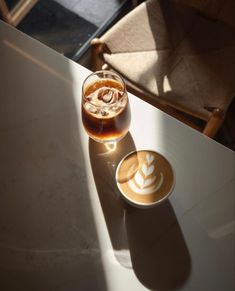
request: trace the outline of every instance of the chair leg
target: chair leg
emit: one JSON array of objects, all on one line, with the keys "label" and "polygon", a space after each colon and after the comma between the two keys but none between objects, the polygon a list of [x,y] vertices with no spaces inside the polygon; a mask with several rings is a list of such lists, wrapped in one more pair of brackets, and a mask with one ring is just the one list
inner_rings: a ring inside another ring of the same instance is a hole
[{"label": "chair leg", "polygon": [[209,137],[213,138],[221,126],[224,120],[225,116],[224,111],[220,109],[214,109],[212,113],[212,115],[206,125],[203,131],[203,133]]},{"label": "chair leg", "polygon": [[5,0],[0,0],[0,12],[4,21],[7,22],[7,23],[12,25],[11,17],[10,16],[10,12],[5,2]]},{"label": "chair leg", "polygon": [[17,26],[19,23],[25,16],[36,3],[39,0],[19,0],[11,10],[9,10],[9,9],[5,1],[6,0],[0,0],[0,11],[4,20],[5,21],[9,24],[13,26]]},{"label": "chair leg", "polygon": [[104,44],[100,39],[96,38],[91,41],[91,52],[92,64],[92,68],[94,71],[101,70],[104,63],[104,60],[102,55],[104,47]]}]

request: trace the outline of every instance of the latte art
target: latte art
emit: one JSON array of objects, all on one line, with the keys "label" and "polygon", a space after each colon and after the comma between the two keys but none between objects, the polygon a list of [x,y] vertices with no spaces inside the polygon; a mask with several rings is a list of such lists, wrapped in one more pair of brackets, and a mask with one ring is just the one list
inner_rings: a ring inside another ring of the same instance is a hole
[{"label": "latte art", "polygon": [[[161,171],[159,174],[155,171],[155,165],[151,164],[154,160],[154,156],[152,155],[147,154],[146,157],[146,163],[142,165],[141,165],[140,169],[136,172],[133,179],[128,181],[128,184],[131,189],[135,192],[139,194],[144,195],[152,193],[158,190],[161,186],[163,182],[163,175]],[[133,170],[134,170],[134,166],[132,165],[128,172],[128,177]]]},{"label": "latte art", "polygon": [[117,169],[116,176],[117,184],[119,189],[125,198],[130,202],[136,204],[140,206],[144,206],[153,205],[158,203],[165,199],[170,193],[173,187],[174,181],[174,175],[171,166],[167,160],[161,155],[153,151],[138,151],[130,154],[123,159],[120,163]]}]

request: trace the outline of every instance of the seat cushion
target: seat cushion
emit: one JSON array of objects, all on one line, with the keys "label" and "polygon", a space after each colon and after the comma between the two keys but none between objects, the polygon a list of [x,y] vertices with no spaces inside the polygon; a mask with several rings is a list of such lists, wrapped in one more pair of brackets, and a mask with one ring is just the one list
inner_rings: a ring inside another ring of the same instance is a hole
[{"label": "seat cushion", "polygon": [[156,96],[152,101],[156,100],[172,106],[177,109],[182,109],[186,112],[207,121],[211,113],[202,106],[200,98],[198,98],[198,87],[191,73],[190,68],[186,59],[182,59],[178,65],[174,68],[169,77],[166,73],[168,69],[171,51],[169,50],[160,51],[152,50],[154,51],[126,53],[104,54],[105,62],[126,78],[139,87]]},{"label": "seat cushion", "polygon": [[[153,0],[141,4],[124,17],[101,37],[101,39],[108,47],[112,53],[133,52],[153,50],[157,49],[161,50],[164,49],[168,49],[172,46],[168,37],[167,28],[165,24],[165,20],[161,11],[160,2]],[[156,31],[159,33],[152,33]]]},{"label": "seat cushion", "polygon": [[[197,95],[200,100],[201,105],[205,108],[220,108],[226,111],[235,94],[235,30],[222,21],[212,21],[198,15],[197,21],[189,33],[175,50],[173,58],[173,67],[178,66],[183,59],[187,63],[191,74],[197,87]],[[169,71],[169,79],[173,73]]]},{"label": "seat cushion", "polygon": [[[155,98],[176,108],[206,120],[210,117],[211,108],[217,107],[226,110],[235,94],[235,30],[225,23],[220,21],[213,21],[200,15],[192,9],[175,1],[166,1],[151,0],[142,4],[121,20],[119,24],[110,29],[102,38],[108,47],[109,52],[104,54],[104,59],[109,65],[122,74],[130,81],[156,96]],[[117,35],[122,36],[117,39]]]},{"label": "seat cushion", "polygon": [[177,46],[192,27],[197,17],[197,11],[189,6],[183,4],[177,5],[175,1],[163,0],[149,0],[142,3],[120,20],[105,33],[100,39],[105,43],[112,53],[131,52],[136,51],[169,49],[173,47]]}]

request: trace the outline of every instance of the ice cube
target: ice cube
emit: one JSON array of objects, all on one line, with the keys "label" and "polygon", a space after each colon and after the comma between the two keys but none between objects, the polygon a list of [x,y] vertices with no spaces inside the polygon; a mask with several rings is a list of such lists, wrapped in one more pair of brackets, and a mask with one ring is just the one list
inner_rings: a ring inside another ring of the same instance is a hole
[{"label": "ice cube", "polygon": [[109,115],[109,111],[104,108],[103,107],[100,111],[101,115],[104,116],[108,116]]},{"label": "ice cube", "polygon": [[97,114],[98,112],[97,108],[93,105],[89,103],[85,103],[84,108],[85,106],[86,111],[91,112],[89,113]]},{"label": "ice cube", "polygon": [[104,87],[102,89],[101,87],[98,91],[98,99],[106,103],[108,103],[112,101],[113,96],[113,92],[112,88]]},{"label": "ice cube", "polygon": [[112,112],[116,113],[117,112],[119,111],[120,107],[120,105],[118,104],[114,104],[111,108]]},{"label": "ice cube", "polygon": [[[113,88],[104,86],[104,87],[99,88],[86,97],[87,101],[90,104],[86,105],[86,110],[94,114],[102,114],[100,115],[105,116],[109,115],[111,109],[112,113],[113,112],[117,112],[120,108],[120,103],[122,95],[123,97],[123,92],[122,92],[116,88]],[[110,107],[111,104],[111,108]]]}]

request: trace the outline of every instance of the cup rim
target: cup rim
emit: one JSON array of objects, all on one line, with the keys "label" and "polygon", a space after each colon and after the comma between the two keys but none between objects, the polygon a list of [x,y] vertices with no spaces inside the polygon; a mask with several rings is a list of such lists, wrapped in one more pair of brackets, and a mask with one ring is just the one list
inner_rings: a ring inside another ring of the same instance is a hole
[{"label": "cup rim", "polygon": [[[155,150],[147,148],[148,149],[140,149],[132,151],[125,155],[120,161],[116,169],[115,176],[116,184],[121,195],[129,204],[138,208],[150,208],[158,205],[167,200],[172,193],[175,187],[176,181],[175,173],[174,169],[172,165],[166,157],[162,154]],[[140,152],[142,151],[149,151],[154,152],[158,155],[162,156],[169,164],[173,173],[173,179],[172,184],[170,189],[165,195],[165,196],[160,199],[153,202],[147,203],[139,202],[133,199],[132,199],[123,191],[122,190],[118,182],[118,173],[122,163],[128,156],[136,152]]]}]

